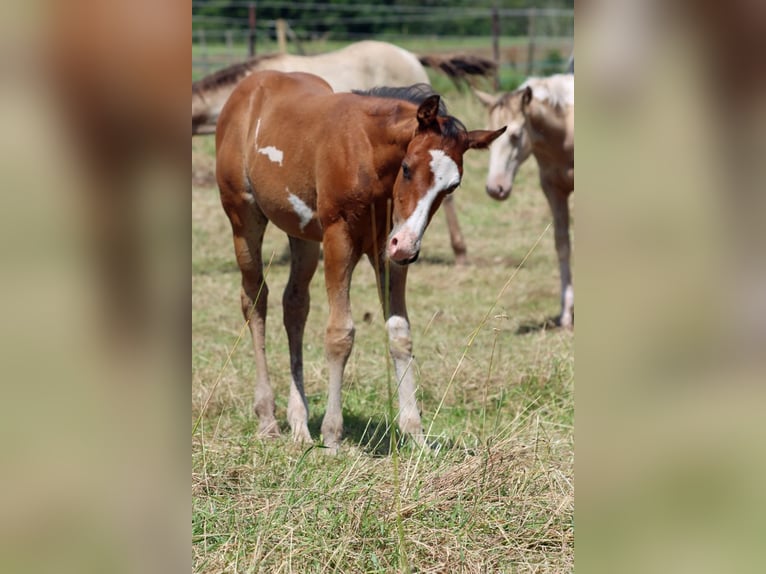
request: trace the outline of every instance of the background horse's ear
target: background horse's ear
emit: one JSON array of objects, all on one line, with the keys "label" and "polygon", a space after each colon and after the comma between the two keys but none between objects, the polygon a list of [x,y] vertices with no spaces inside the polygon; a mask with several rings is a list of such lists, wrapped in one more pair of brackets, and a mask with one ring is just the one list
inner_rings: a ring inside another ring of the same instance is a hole
[{"label": "background horse's ear", "polygon": [[486,108],[490,108],[494,106],[497,101],[499,100],[499,96],[494,96],[476,89],[471,89],[476,97]]},{"label": "background horse's ear", "polygon": [[467,149],[485,149],[497,138],[506,131],[507,126],[504,126],[496,131],[486,130],[474,130],[467,133]]},{"label": "background horse's ear", "polygon": [[523,109],[527,107],[531,101],[533,96],[533,91],[531,86],[526,86],[522,95],[521,105]]},{"label": "background horse's ear", "polygon": [[435,126],[438,127],[437,117],[440,103],[440,97],[437,93],[425,99],[418,108],[417,115],[419,129],[433,129]]}]

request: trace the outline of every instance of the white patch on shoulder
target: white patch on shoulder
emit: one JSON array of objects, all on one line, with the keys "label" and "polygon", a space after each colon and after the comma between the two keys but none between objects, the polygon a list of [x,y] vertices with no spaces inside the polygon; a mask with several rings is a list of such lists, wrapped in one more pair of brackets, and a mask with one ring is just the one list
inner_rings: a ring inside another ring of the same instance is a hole
[{"label": "white patch on shoulder", "polygon": [[258,118],[255,131],[254,140],[254,145],[257,153],[267,156],[269,160],[282,166],[284,155],[282,150],[280,150],[274,146],[259,147],[258,140],[261,122],[261,118]]},{"label": "white patch on shoulder", "polygon": [[298,216],[300,221],[300,230],[304,231],[305,227],[310,223],[314,216],[313,210],[300,198],[287,190],[289,194],[288,199],[293,208],[293,209]]},{"label": "white patch on shoulder", "polygon": [[284,155],[282,151],[273,146],[268,146],[261,148],[257,148],[257,152],[268,157],[272,162],[277,163],[282,166],[283,159]]}]

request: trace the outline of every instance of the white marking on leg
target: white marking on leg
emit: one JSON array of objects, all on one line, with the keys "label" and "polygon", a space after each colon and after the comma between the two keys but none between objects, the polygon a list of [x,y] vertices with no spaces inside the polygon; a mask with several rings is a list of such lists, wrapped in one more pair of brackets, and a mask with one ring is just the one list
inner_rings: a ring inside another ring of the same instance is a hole
[{"label": "white marking on leg", "polygon": [[300,230],[304,231],[305,227],[310,223],[314,216],[313,210],[301,199],[288,191],[289,195],[288,198],[295,212],[298,216],[300,221]]},{"label": "white marking on leg", "polygon": [[561,320],[561,326],[566,327],[571,327],[573,322],[574,294],[573,286],[570,284],[565,287],[562,299],[563,299],[563,306]]},{"label": "white marking on leg", "polygon": [[422,432],[422,424],[416,398],[416,384],[412,364],[413,359],[411,333],[408,321],[403,316],[391,315],[386,324],[389,336],[390,353],[394,361],[398,387],[399,403],[399,411],[398,420],[399,426],[402,431],[411,435],[421,445],[423,441]]}]

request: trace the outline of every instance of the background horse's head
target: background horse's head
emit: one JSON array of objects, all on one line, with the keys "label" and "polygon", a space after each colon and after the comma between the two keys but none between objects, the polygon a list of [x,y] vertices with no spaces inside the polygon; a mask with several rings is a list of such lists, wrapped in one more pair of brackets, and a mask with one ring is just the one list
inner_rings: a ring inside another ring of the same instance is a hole
[{"label": "background horse's head", "polygon": [[389,237],[387,250],[389,258],[397,263],[406,265],[417,260],[423,235],[428,224],[444,198],[459,186],[463,171],[463,154],[469,149],[485,149],[506,129],[467,131],[463,125],[453,117],[439,114],[440,95],[432,95],[423,101],[417,111],[417,128],[409,144],[394,185],[393,194],[393,229]]},{"label": "background horse's head", "polygon": [[507,132],[490,146],[490,154],[489,169],[486,185],[486,191],[493,199],[504,200],[510,196],[514,178],[519,167],[529,156],[531,152],[531,144],[525,126],[523,107],[529,104],[532,98],[532,89],[528,86],[515,91],[496,96],[473,90],[476,95],[489,111],[489,129],[496,129],[502,126],[507,126]]}]

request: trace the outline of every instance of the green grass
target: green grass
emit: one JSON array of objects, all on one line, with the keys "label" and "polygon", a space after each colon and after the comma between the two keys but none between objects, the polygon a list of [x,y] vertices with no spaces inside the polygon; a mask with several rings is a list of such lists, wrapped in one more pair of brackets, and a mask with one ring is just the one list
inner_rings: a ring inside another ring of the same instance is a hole
[{"label": "green grass", "polygon": [[[253,409],[254,360],[248,333],[239,343],[224,367],[244,323],[239,308],[239,274],[235,264],[229,226],[213,185],[193,186],[193,258],[192,421],[196,420],[210,396],[193,441],[193,556],[195,572],[393,572],[407,564],[416,572],[570,572],[573,567],[573,333],[539,328],[558,311],[559,281],[548,207],[538,186],[536,166],[532,160],[521,169],[512,198],[503,204],[489,199],[483,191],[487,152],[468,152],[456,202],[472,265],[454,268],[443,214],[437,213],[426,234],[420,260],[409,270],[408,299],[423,422],[441,448],[426,454],[407,442],[393,455],[389,453],[385,328],[375,289],[374,273],[364,260],[355,271],[351,295],[357,334],[344,381],[345,440],[337,456],[292,444],[289,438],[260,441]],[[284,236],[271,226],[266,235],[264,254],[275,258],[268,275],[270,290],[267,347],[279,418],[288,437],[285,415],[290,374],[286,338],[281,323],[281,292],[287,277]],[[327,307],[321,262],[312,286],[312,309],[306,329],[304,361],[312,436],[317,440],[326,399],[326,368],[322,350]],[[472,129],[484,126],[483,108],[468,96],[454,91],[446,96],[450,111]],[[213,167],[213,138],[193,139],[193,164],[200,173]],[[489,310],[489,318],[468,348],[466,343]],[[497,296],[514,273],[507,290]]]}]

